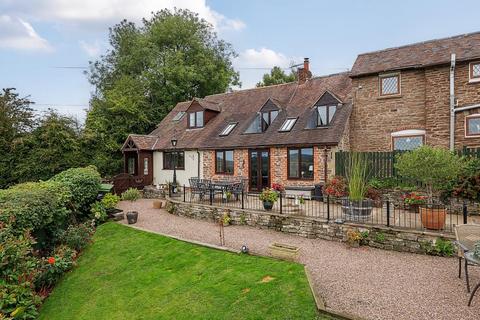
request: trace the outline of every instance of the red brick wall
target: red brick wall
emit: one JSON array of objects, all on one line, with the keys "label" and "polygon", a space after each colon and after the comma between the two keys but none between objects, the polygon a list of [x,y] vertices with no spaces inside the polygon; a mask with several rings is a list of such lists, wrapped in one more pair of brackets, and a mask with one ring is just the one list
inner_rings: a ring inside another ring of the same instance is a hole
[{"label": "red brick wall", "polygon": [[[448,147],[449,143],[450,112],[449,107],[449,65],[418,70],[401,72],[401,95],[385,98],[379,96],[378,75],[355,78],[353,84],[354,105],[350,121],[350,148],[359,151],[387,151],[392,149],[391,133],[397,131],[408,129],[426,129],[426,143],[430,145]],[[455,93],[459,107],[480,103],[480,83],[469,83],[468,72],[468,63],[458,63],[455,72]],[[465,115],[479,113],[479,109],[466,112],[456,113],[455,148],[480,146],[480,138],[465,138]]]}]

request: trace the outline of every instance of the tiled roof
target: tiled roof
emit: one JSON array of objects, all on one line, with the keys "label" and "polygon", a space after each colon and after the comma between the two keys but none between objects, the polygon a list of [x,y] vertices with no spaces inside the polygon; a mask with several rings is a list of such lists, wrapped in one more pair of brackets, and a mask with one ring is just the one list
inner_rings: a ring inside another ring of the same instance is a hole
[{"label": "tiled roof", "polygon": [[[177,147],[183,149],[227,148],[284,145],[309,145],[316,144],[335,145],[340,141],[351,110],[350,98],[351,80],[348,72],[332,75],[313,78],[300,85],[296,82],[238,91],[222,94],[211,95],[199,100],[205,105],[218,107],[220,112],[201,129],[187,129],[188,117],[184,117],[178,122],[171,121],[178,112],[187,110],[192,101],[179,102],[150,135],[146,136],[151,143],[151,149],[171,149],[170,141],[175,132],[178,142]],[[323,94],[328,91],[345,103],[338,110],[331,126],[327,128],[311,129],[305,129],[309,118],[313,115],[313,106]],[[269,98],[281,108],[281,112],[269,128],[264,133],[244,134],[262,106]],[[299,117],[298,121],[290,132],[278,132],[286,117]],[[218,136],[225,127],[229,122],[239,122],[228,136]]]},{"label": "tiled roof", "polygon": [[149,135],[144,135],[130,134],[122,148],[123,150],[130,139],[131,140],[132,140],[137,148],[140,150],[150,150],[154,148],[155,144],[158,139],[158,137]]},{"label": "tiled roof", "polygon": [[451,58],[451,54],[455,52],[457,61],[470,60],[480,58],[480,32],[476,32],[452,37],[422,42],[404,46],[367,53],[359,54],[351,70],[351,75],[355,76],[412,68],[418,68],[449,63]]}]

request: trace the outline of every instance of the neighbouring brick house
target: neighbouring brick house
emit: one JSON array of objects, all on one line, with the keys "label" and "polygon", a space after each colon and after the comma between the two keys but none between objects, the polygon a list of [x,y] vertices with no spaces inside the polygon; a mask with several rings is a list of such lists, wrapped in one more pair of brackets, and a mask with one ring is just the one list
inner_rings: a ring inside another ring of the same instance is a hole
[{"label": "neighbouring brick house", "polygon": [[[311,78],[308,59],[299,70],[298,81],[284,84],[208,96],[179,103],[150,135],[130,135],[122,148],[125,156],[125,172],[135,176],[139,184],[162,184],[172,181],[174,161],[177,169],[177,181],[188,186],[189,177],[213,178],[237,176],[248,179],[248,189],[255,192],[276,182],[288,187],[309,187],[322,183],[334,174],[334,155],[337,150],[380,151],[398,149],[412,149],[422,144],[449,147],[452,136],[454,148],[480,146],[480,33],[464,35],[378,51],[359,55],[351,72]],[[450,136],[450,117],[454,120],[454,135]],[[178,142],[174,149],[171,143],[173,136]]]}]

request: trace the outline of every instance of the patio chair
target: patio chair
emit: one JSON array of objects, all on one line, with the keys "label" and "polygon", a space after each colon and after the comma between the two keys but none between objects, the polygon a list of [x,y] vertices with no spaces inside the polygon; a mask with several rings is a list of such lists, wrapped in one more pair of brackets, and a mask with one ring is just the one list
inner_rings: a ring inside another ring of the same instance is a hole
[{"label": "patio chair", "polygon": [[194,177],[189,179],[190,189],[190,202],[194,199],[195,195],[198,195],[199,196],[199,200],[203,200],[203,199],[205,195],[205,191],[201,183],[201,179],[198,178],[198,177]]},{"label": "patio chair", "polygon": [[480,242],[480,224],[466,224],[462,225],[457,225],[455,228],[456,241],[455,242],[458,249],[457,255],[459,260],[459,273],[458,275],[461,279],[461,272],[462,260],[466,261],[464,267],[465,269],[465,275],[467,288],[467,292],[470,292],[470,288],[468,272],[468,266],[480,266],[477,264],[473,264],[468,262],[465,258],[465,252],[473,251],[475,243]]},{"label": "patio chair", "polygon": [[238,182],[233,184],[232,185],[229,191],[235,196],[235,200],[238,201],[240,196],[241,196],[244,190],[244,185],[243,180],[242,182]]}]

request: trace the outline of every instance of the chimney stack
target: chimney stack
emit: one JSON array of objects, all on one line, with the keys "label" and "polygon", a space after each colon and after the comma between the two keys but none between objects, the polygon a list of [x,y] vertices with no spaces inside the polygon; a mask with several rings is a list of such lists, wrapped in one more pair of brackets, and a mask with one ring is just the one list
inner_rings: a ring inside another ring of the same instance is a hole
[{"label": "chimney stack", "polygon": [[312,74],[309,69],[309,58],[304,58],[303,68],[300,68],[299,66],[297,73],[298,79],[298,83],[301,84],[305,83],[306,81],[312,77]]}]

